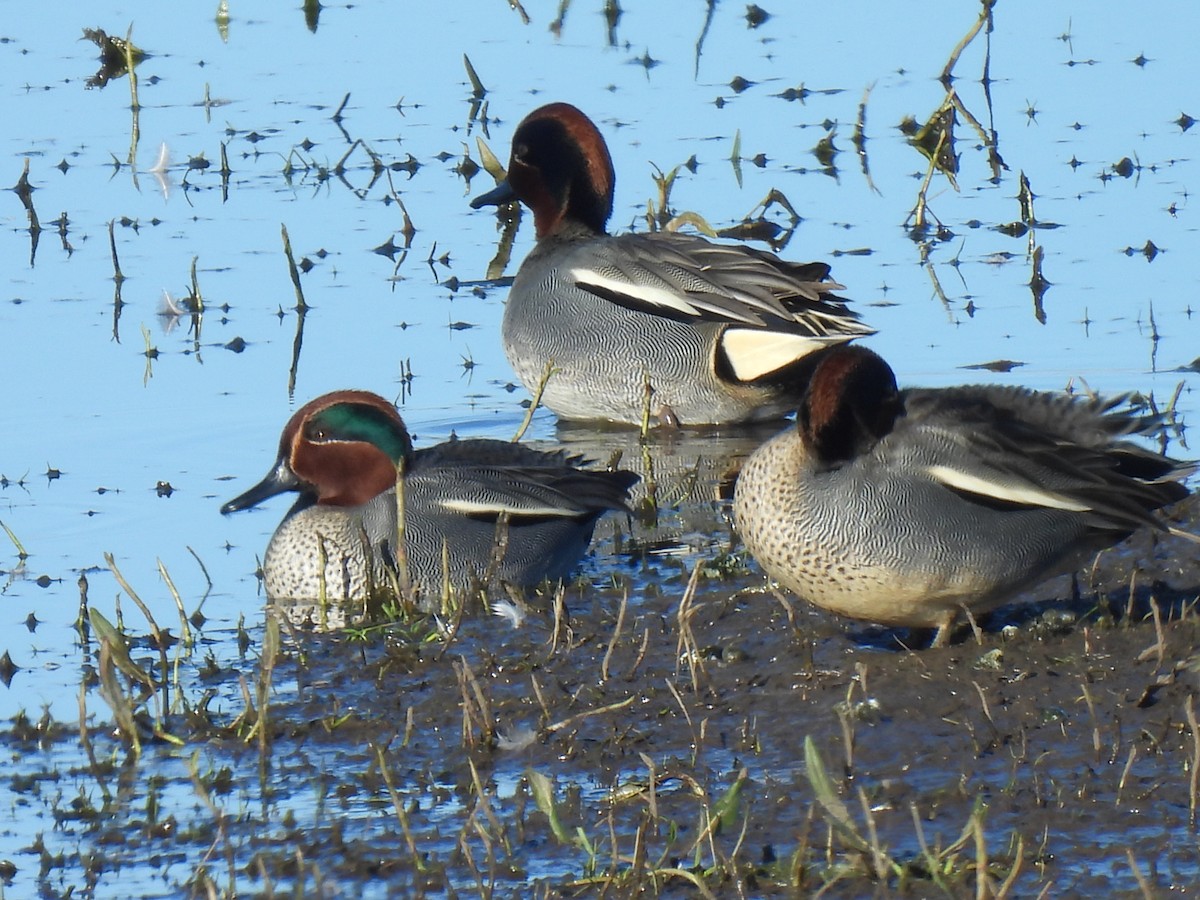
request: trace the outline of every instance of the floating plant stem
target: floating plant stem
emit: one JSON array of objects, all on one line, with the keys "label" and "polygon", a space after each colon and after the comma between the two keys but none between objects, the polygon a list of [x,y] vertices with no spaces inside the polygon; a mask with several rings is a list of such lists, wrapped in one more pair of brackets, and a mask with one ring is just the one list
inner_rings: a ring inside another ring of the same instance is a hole
[{"label": "floating plant stem", "polygon": [[650,628],[647,626],[643,631],[642,641],[637,655],[632,666],[625,677],[626,682],[632,682],[636,678],[638,670],[645,659],[648,648],[650,636]]},{"label": "floating plant stem", "polygon": [[1126,847],[1125,852],[1127,861],[1138,885],[1142,896],[1148,900],[1152,900],[1156,897],[1156,893],[1147,881],[1136,861],[1131,848]]},{"label": "floating plant stem", "polygon": [[659,512],[658,497],[657,493],[658,489],[655,460],[651,447],[651,441],[644,435],[639,441],[639,448],[642,456],[644,496],[638,503],[635,511],[640,521],[648,525],[657,524]]},{"label": "floating plant stem", "polygon": [[395,485],[396,507],[396,539],[392,554],[395,564],[398,583],[398,595],[406,602],[411,599],[413,592],[411,576],[407,553],[406,526],[406,494],[404,461],[402,460],[397,464]]},{"label": "floating plant stem", "polygon": [[623,700],[601,707],[582,712],[557,722],[546,725],[543,730],[547,733],[553,733],[572,726],[588,718],[626,708],[639,698],[635,694]]},{"label": "floating plant stem", "polygon": [[494,832],[499,838],[504,847],[504,851],[507,857],[512,858],[512,847],[505,833],[504,829],[491,804],[488,800],[486,792],[474,760],[468,756],[467,762],[472,776],[472,780],[478,802]]},{"label": "floating plant stem", "polygon": [[648,370],[644,370],[643,375],[643,393],[641,415],[639,433],[640,439],[643,443],[647,440],[649,431],[650,414],[651,402],[654,391]]},{"label": "floating plant stem", "polygon": [[732,784],[711,808],[710,815],[711,825],[709,831],[727,831],[732,828],[738,817],[741,805],[741,794],[742,790],[749,779],[748,768],[742,767],[736,775]]},{"label": "floating plant stem", "polygon": [[110,220],[108,227],[111,254],[114,272],[113,326],[112,333],[115,342],[120,343],[119,330],[119,321],[124,302],[122,298],[122,285],[125,277],[121,271],[117,254],[114,232],[114,220]]},{"label": "floating plant stem", "polygon": [[678,674],[680,660],[686,660],[693,692],[699,693],[699,681],[697,670],[703,671],[704,667],[699,648],[691,625],[691,621],[696,611],[693,606],[702,565],[698,561],[692,571],[686,588],[680,601],[676,616],[678,631],[676,658],[676,673]]},{"label": "floating plant stem", "polygon": [[18,196],[27,212],[29,220],[29,232],[31,241],[30,260],[30,267],[34,265],[38,245],[42,228],[32,201],[33,190],[28,177],[30,165],[29,158],[25,157],[24,162],[23,172],[13,190]]},{"label": "floating plant stem", "polygon": [[[553,613],[554,617],[551,638],[549,642],[550,647],[546,658],[552,658],[558,650],[560,637],[569,626],[566,621],[565,584],[560,583],[555,592],[553,604]],[[546,703],[542,702],[543,710]]]},{"label": "floating plant stem", "polygon": [[940,77],[942,84],[949,88],[953,70],[962,53],[978,34],[986,23],[991,30],[992,8],[997,0],[982,0],[982,9],[978,19],[954,48],[951,53]]},{"label": "floating plant stem", "polygon": [[739,189],[742,187],[741,155],[741,141],[740,128],[736,132],[730,157],[730,161],[733,168]]},{"label": "floating plant stem", "polygon": [[286,224],[281,224],[281,230],[284,250],[289,270],[289,274],[295,290],[297,300],[296,311],[301,313],[306,312],[309,308],[305,300],[300,280],[300,274],[295,261]]},{"label": "floating plant stem", "polygon": [[215,820],[217,840],[224,841],[229,874],[229,884],[226,891],[219,892],[207,872],[206,861],[216,847],[215,843],[198,867],[192,881],[199,886],[208,885],[208,896],[237,896],[236,881],[238,868],[235,859],[233,846],[228,834],[225,812],[217,806],[199,771],[199,751],[195,751],[188,760],[188,771],[195,790]]},{"label": "floating plant stem", "polygon": [[856,149],[856,153],[859,157],[861,169],[870,190],[876,194],[882,194],[874,183],[870,173],[866,146],[865,125],[867,104],[874,87],[874,82],[865,89],[859,106],[855,125],[851,140]]},{"label": "floating plant stem", "polygon": [[228,160],[226,142],[220,143],[220,154],[221,166],[219,173],[221,177],[222,191],[222,202],[228,201],[228,196],[229,178],[232,173]]},{"label": "floating plant stem", "polygon": [[159,652],[161,669],[163,676],[161,681],[163,709],[169,709],[169,701],[168,682],[165,675],[168,670],[168,663],[166,651],[166,640],[149,609],[125,579],[115,563],[115,559],[111,553],[105,552],[104,558],[119,585],[133,601],[146,619],[150,627],[154,642]]},{"label": "floating plant stem", "polygon": [[553,782],[545,775],[531,768],[526,770],[525,776],[538,809],[546,816],[552,832],[557,840],[563,844],[573,844],[573,837],[563,824],[559,815]]},{"label": "floating plant stem", "polygon": [[401,748],[407,748],[410,744],[415,728],[415,722],[414,707],[410,705],[406,710],[405,729],[401,742]]},{"label": "floating plant stem", "polygon": [[994,896],[998,900],[1002,900],[1012,895],[1013,886],[1021,872],[1024,858],[1024,837],[1018,833],[1016,837],[1016,846],[1012,854],[1012,867],[999,888],[995,891]]},{"label": "floating plant stem", "polygon": [[76,621],[73,626],[80,635],[86,653],[89,639],[90,627],[88,616],[88,582],[85,574],[81,572],[78,582],[80,593],[80,602]]},{"label": "floating plant stem", "polygon": [[131,108],[138,111],[140,107],[137,88],[136,62],[140,60],[140,55],[135,60],[135,49],[132,39],[132,24],[129,25],[124,43],[121,47],[124,57],[125,65],[129,74],[131,90]]},{"label": "floating plant stem", "polygon": [[5,532],[14,545],[18,552],[18,556],[20,560],[26,560],[29,556],[22,544],[15,534],[3,520],[0,520],[0,526]]},{"label": "floating plant stem", "polygon": [[548,359],[524,417],[517,431],[512,438],[512,442],[516,443],[520,441],[529,427],[535,412],[540,405],[546,386],[553,375],[558,371],[554,366],[554,359]]},{"label": "floating plant stem", "polygon": [[948,94],[948,98],[956,110],[963,118],[977,133],[981,142],[987,151],[988,162],[992,172],[992,183],[998,183],[1001,177],[1002,170],[1007,168],[998,151],[997,145],[998,141],[994,130],[987,130],[970,111],[963,102],[957,91],[951,89]]},{"label": "floating plant stem", "polygon": [[[986,898],[991,894],[986,841],[986,837],[983,826],[983,814],[986,808],[981,804],[977,802],[970,817],[970,824],[975,847],[976,898]],[[863,791],[860,785],[859,790]]]},{"label": "floating plant stem", "polygon": [[288,387],[288,395],[291,399],[294,395],[298,369],[298,364],[303,342],[304,329],[307,307],[303,308],[297,307],[297,325],[293,343],[291,360],[289,368]]},{"label": "floating plant stem", "polygon": [[345,163],[352,154],[362,143],[361,139],[355,139],[340,159],[335,164],[331,169],[334,174],[340,177],[345,173]]},{"label": "floating plant stem", "polygon": [[23,161],[23,171],[13,190],[21,201],[28,214],[30,226],[29,231],[35,239],[34,244],[36,248],[36,238],[42,229],[32,200],[33,188],[29,181],[30,161],[27,156]]},{"label": "floating plant stem", "polygon": [[103,776],[105,769],[101,767],[96,757],[90,737],[90,730],[87,724],[88,712],[86,700],[88,685],[87,678],[81,680],[78,698],[80,743],[84,750],[89,762],[89,769],[100,788],[106,804],[111,800],[112,795]]},{"label": "floating plant stem", "polygon": [[1029,285],[1033,299],[1035,319],[1042,324],[1046,324],[1047,318],[1044,307],[1044,296],[1050,284],[1043,275],[1042,266],[1045,251],[1041,245],[1036,245],[1033,249],[1031,257],[1032,261],[1032,272]]},{"label": "floating plant stem", "polygon": [[198,284],[197,271],[198,256],[194,256],[190,268],[191,290],[192,294],[191,299],[194,303],[193,316],[202,316],[204,312],[204,301]]},{"label": "floating plant stem", "polygon": [[194,549],[188,546],[186,548],[196,561],[199,566],[207,584],[206,595],[213,585],[211,578],[208,573],[205,565]]},{"label": "floating plant stem", "polygon": [[934,151],[931,155],[929,166],[918,193],[917,202],[908,218],[913,220],[914,231],[921,232],[926,228],[927,194],[934,172],[938,170],[938,161],[949,132],[942,130],[939,134],[939,138]]},{"label": "floating plant stem", "polygon": [[194,640],[181,597],[170,575],[162,561],[156,560],[158,569],[175,603],[180,622],[182,643],[189,648],[193,645]]},{"label": "floating plant stem", "polygon": [[658,193],[657,214],[653,200],[647,202],[647,216],[650,230],[657,230],[670,220],[670,197],[680,166],[675,166],[670,172],[664,173],[652,162],[652,166],[655,170],[651,177],[656,186]]},{"label": "floating plant stem", "polygon": [[118,287],[118,292],[121,285],[126,279],[121,270],[116,246],[115,242],[114,227],[115,220],[110,219],[108,225],[108,229],[110,244],[110,250],[114,273],[113,278]]},{"label": "floating plant stem", "polygon": [[[143,685],[148,690],[148,695],[157,698],[155,681],[147,672],[134,662],[129,654],[128,645],[118,629],[114,626],[95,608],[89,608],[89,621],[100,643],[101,673],[101,695],[113,709],[121,728],[126,731],[131,727],[125,716],[126,709],[132,714],[132,705],[121,689],[111,669],[113,665],[129,678],[131,682]],[[178,746],[184,744],[181,739],[165,731],[162,727],[167,683],[164,677],[161,684],[164,694],[164,703],[156,709],[155,736]],[[135,726],[128,737],[136,751],[140,753],[140,744]],[[166,667],[165,652],[160,642],[160,651],[164,673]]]},{"label": "floating plant stem", "polygon": [[343,119],[342,115],[347,105],[351,95],[350,92],[347,92],[331,118],[336,123],[340,123]]},{"label": "floating plant stem", "polygon": [[[416,232],[415,227],[407,210],[406,206],[401,198],[397,194],[396,199],[402,214],[402,226],[400,230],[401,235],[404,236],[406,243],[406,250],[411,243],[412,239]],[[391,177],[389,171],[389,182]]]},{"label": "floating plant stem", "polygon": [[467,55],[463,54],[463,60],[467,75],[472,87],[473,96],[477,99],[481,99],[488,93]]},{"label": "floating plant stem", "polygon": [[372,744],[380,774],[387,788],[414,868],[419,872],[426,871],[423,854],[419,852],[410,824],[407,812],[404,805],[403,799],[395,787],[395,783],[384,756],[384,748],[377,744]]},{"label": "floating plant stem", "polygon": [[1127,782],[1129,774],[1137,757],[1137,745],[1133,744],[1130,748],[1126,763],[1117,785],[1114,802],[1114,806],[1120,806],[1123,791]]},{"label": "floating plant stem", "polygon": [[89,622],[100,643],[111,644],[110,652],[115,666],[132,681],[147,687],[150,691],[154,691],[157,686],[153,678],[130,657],[127,644],[120,632],[104,615],[94,608],[89,608]]},{"label": "floating plant stem", "polygon": [[256,690],[258,710],[258,718],[254,728],[257,732],[260,755],[260,768],[264,768],[269,746],[268,714],[272,681],[275,664],[280,651],[280,631],[278,618],[272,615],[267,615],[265,625]]},{"label": "floating plant stem", "polygon": [[128,744],[135,759],[139,757],[141,750],[140,737],[131,702],[120,686],[114,672],[114,652],[120,643],[119,635],[116,643],[105,639],[100,640],[98,675],[100,696],[108,703],[113,712],[114,718],[123,738]]},{"label": "floating plant stem", "polygon": [[1189,825],[1194,830],[1196,826],[1198,798],[1198,787],[1200,787],[1200,723],[1197,719],[1194,708],[1192,696],[1189,692],[1185,699],[1184,707],[1185,715],[1189,725],[1193,742],[1192,755],[1189,778]]},{"label": "floating plant stem", "polygon": [[129,78],[131,98],[131,112],[132,116],[131,129],[131,143],[128,161],[130,166],[136,166],[136,157],[140,134],[140,104],[138,96],[138,80],[135,69],[134,46],[132,42],[132,23],[128,29],[123,48],[125,59],[125,63]]},{"label": "floating plant stem", "polygon": [[304,298],[299,271],[295,262],[286,225],[281,223],[281,231],[285,254],[288,265],[290,277],[296,293],[297,301],[295,309],[297,313],[297,328],[293,343],[293,351],[289,370],[288,391],[289,397],[294,395],[295,386],[298,369],[298,362],[302,346],[305,316],[309,308]]},{"label": "floating plant stem", "polygon": [[144,375],[144,385],[148,384],[148,382],[153,375],[152,367],[152,363],[158,356],[158,350],[151,343],[149,330],[143,325],[141,329],[143,336],[145,345],[145,349],[143,354],[146,360]]},{"label": "floating plant stem", "polygon": [[489,145],[484,141],[482,137],[477,137],[477,146],[480,156],[480,166],[498,182],[502,181],[506,176],[506,171],[502,163],[490,149]]},{"label": "floating plant stem", "polygon": [[[158,560],[159,571],[174,598],[181,625],[181,637],[177,644],[170,680],[175,689],[176,708],[167,711],[173,713],[186,709],[187,699],[181,681],[181,672],[184,661],[189,658],[194,643],[190,625],[185,614],[181,598],[162,562]],[[166,681],[166,672],[162,676]]]},{"label": "floating plant stem", "polygon": [[628,597],[628,589],[623,594],[616,622],[601,665],[601,683],[607,682],[609,675],[609,665],[614,649],[621,634],[626,614]]},{"label": "floating plant stem", "polygon": [[328,559],[327,540],[324,535],[317,534],[317,594],[318,624],[322,633],[329,631],[328,610],[327,575]]},{"label": "floating plant stem", "polygon": [[862,853],[869,854],[871,850],[869,843],[862,837],[852,819],[848,809],[837,793],[811,736],[806,736],[804,742],[805,770],[817,804],[829,825],[849,847]]},{"label": "floating plant stem", "polygon": [[662,230],[669,232],[679,231],[685,225],[690,225],[703,234],[714,239],[720,235],[705,218],[695,211],[688,210],[674,216],[662,226]]}]

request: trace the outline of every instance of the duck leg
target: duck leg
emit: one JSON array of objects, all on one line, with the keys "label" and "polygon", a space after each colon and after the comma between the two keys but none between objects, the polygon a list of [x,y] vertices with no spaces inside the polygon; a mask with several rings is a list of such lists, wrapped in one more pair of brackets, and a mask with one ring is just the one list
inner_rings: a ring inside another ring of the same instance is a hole
[{"label": "duck leg", "polygon": [[955,610],[951,610],[946,612],[936,626],[936,631],[930,644],[930,648],[940,648],[948,645],[954,627],[957,614]]}]

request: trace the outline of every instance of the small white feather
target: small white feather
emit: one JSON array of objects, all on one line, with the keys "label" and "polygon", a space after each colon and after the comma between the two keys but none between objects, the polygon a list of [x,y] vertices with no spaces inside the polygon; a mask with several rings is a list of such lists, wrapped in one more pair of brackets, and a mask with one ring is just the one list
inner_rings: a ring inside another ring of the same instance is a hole
[{"label": "small white feather", "polygon": [[514,629],[520,629],[526,620],[526,610],[509,599],[502,598],[492,602],[490,606],[491,612],[498,617],[502,618]]},{"label": "small white feather", "polygon": [[515,726],[510,729],[496,728],[496,738],[497,748],[503,751],[512,752],[522,751],[538,740],[538,731],[526,725]]}]

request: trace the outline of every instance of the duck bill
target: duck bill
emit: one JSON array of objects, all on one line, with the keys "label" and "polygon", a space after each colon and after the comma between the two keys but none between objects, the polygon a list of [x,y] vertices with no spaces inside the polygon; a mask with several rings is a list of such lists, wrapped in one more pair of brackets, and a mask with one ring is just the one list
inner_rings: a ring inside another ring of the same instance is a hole
[{"label": "duck bill", "polygon": [[260,482],[237,497],[224,504],[220,510],[223,515],[253,507],[272,497],[285,492],[300,490],[302,484],[285,460],[279,460],[275,466]]},{"label": "duck bill", "polygon": [[498,206],[515,201],[517,197],[508,180],[504,179],[494,189],[473,199],[470,204],[473,209],[479,209],[485,206]]}]

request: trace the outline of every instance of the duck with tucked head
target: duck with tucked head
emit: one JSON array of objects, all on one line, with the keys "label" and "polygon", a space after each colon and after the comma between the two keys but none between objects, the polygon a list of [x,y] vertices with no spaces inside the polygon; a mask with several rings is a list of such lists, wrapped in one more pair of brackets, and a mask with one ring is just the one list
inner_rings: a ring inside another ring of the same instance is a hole
[{"label": "duck with tucked head", "polygon": [[1195,468],[1125,440],[1126,436],[1149,433],[1159,425],[1159,418],[1116,409],[1123,400],[1074,397],[1013,387],[985,386],[898,390],[892,370],[881,357],[863,347],[842,347],[828,353],[816,368],[799,409],[796,425],[767,442],[752,455],[738,478],[734,507],[737,527],[748,548],[770,576],[812,603],[841,615],[889,625],[937,629],[933,646],[945,644],[960,611],[985,612],[1047,577],[1072,570],[1087,557],[1124,539],[1142,526],[1171,532],[1154,511],[1191,493],[1180,481]]},{"label": "duck with tucked head", "polygon": [[[626,471],[586,471],[564,452],[545,452],[505,441],[486,439],[455,440],[415,451],[404,423],[391,403],[371,392],[344,390],[323,395],[298,409],[284,428],[275,465],[260,483],[222,506],[222,514],[249,508],[281,492],[296,491],[301,495],[272,536],[262,565],[266,591],[271,600],[357,600],[369,597],[375,587],[403,583],[397,573],[403,569],[423,606],[429,609],[447,584],[461,591],[489,573],[498,581],[524,587],[567,575],[586,551],[598,519],[609,510],[627,510],[628,491],[639,477]],[[403,566],[398,565],[398,469],[403,487]]]},{"label": "duck with tucked head", "polygon": [[503,317],[502,334],[506,354],[520,381],[532,391],[542,382],[548,363],[554,366],[541,400],[562,419],[639,424],[646,408],[662,420],[687,425],[727,424],[779,418],[793,411],[818,351],[874,332],[831,291],[840,289],[824,263],[793,263],[747,246],[718,244],[699,237],[673,232],[609,235],[605,229],[613,207],[615,173],[606,143],[591,119],[567,103],[551,103],[528,114],[515,131],[507,179],[494,190],[473,200],[473,208],[520,199],[533,211],[537,243],[515,276]]}]

